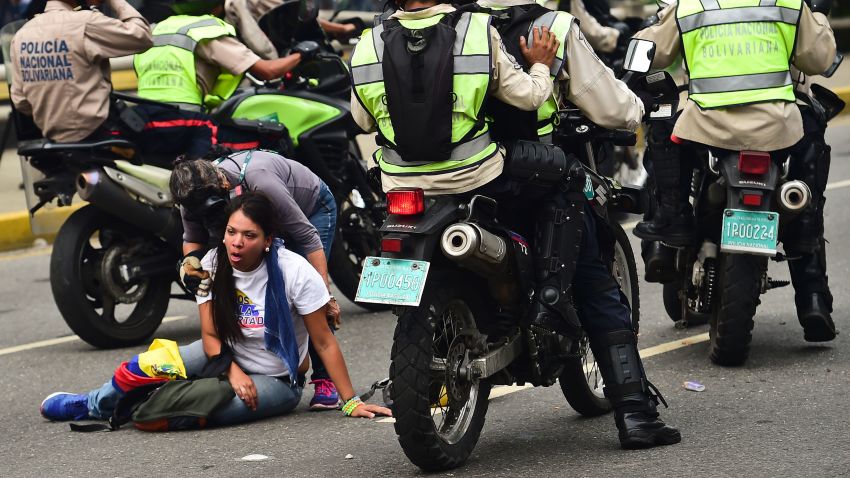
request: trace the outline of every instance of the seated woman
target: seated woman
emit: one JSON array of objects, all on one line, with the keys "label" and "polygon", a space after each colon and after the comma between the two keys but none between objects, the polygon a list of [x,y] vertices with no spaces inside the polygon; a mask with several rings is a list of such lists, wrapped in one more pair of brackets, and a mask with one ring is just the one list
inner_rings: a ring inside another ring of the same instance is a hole
[{"label": "seated woman", "polygon": [[[285,249],[280,241],[274,239],[276,214],[270,200],[260,193],[248,192],[234,199],[229,205],[228,220],[222,244],[207,253],[202,262],[205,270],[213,273],[212,293],[206,297],[198,297],[202,339],[179,349],[188,376],[199,373],[209,358],[218,355],[225,343],[232,349],[233,359],[227,377],[236,395],[233,400],[217,409],[209,418],[209,425],[228,425],[283,414],[295,408],[300,401],[304,374],[309,368],[308,341],[312,340],[345,404],[343,408],[346,415],[373,418],[375,414],[390,415],[390,409],[363,403],[355,394],[339,345],[327,324],[325,309],[329,296],[323,280],[312,266],[301,256]],[[41,403],[41,415],[51,420],[109,419],[122,392],[109,380],[101,387],[85,394],[53,393]]]}]

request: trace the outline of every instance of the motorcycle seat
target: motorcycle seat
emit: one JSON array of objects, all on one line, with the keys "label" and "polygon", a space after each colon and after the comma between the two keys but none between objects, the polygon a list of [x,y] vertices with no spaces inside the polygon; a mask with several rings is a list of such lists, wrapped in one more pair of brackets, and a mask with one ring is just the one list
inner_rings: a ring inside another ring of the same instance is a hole
[{"label": "motorcycle seat", "polygon": [[21,142],[18,148],[18,154],[22,156],[33,157],[37,157],[49,155],[81,153],[106,152],[113,156],[123,156],[126,154],[136,155],[136,146],[129,141],[121,139],[113,139],[91,142],[63,143],[58,143],[45,139]]}]

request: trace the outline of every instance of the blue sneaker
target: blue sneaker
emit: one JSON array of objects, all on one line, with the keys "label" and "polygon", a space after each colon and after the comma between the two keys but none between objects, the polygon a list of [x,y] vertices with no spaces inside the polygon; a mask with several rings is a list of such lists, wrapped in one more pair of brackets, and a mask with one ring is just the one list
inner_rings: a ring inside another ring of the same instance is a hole
[{"label": "blue sneaker", "polygon": [[318,379],[310,382],[310,384],[315,384],[315,392],[313,397],[310,402],[310,409],[315,411],[337,409],[339,408],[339,395],[335,386],[331,380],[327,379]]},{"label": "blue sneaker", "polygon": [[57,392],[49,395],[44,399],[40,406],[40,412],[43,417],[53,421],[65,421],[89,419],[88,400],[88,396],[84,394],[73,394],[65,392]]}]

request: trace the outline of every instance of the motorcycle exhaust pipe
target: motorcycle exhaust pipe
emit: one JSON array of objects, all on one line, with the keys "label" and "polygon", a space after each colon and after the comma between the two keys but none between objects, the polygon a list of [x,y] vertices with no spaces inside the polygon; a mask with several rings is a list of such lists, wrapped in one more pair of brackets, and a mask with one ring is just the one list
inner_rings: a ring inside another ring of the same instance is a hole
[{"label": "motorcycle exhaust pipe", "polygon": [[181,229],[182,225],[171,208],[157,207],[152,207],[133,199],[128,192],[119,186],[101,170],[91,170],[82,173],[77,177],[76,188],[79,195],[82,199],[141,229],[164,239],[170,244],[178,246],[181,244]]},{"label": "motorcycle exhaust pipe", "polygon": [[463,222],[450,226],[443,232],[440,243],[442,251],[448,258],[482,274],[489,274],[504,270],[508,263],[508,246],[504,239],[485,230],[476,224]]},{"label": "motorcycle exhaust pipe", "polygon": [[811,191],[807,184],[798,180],[794,180],[782,184],[779,189],[778,200],[779,206],[784,212],[791,213],[798,213],[806,207],[807,207],[811,200]]}]

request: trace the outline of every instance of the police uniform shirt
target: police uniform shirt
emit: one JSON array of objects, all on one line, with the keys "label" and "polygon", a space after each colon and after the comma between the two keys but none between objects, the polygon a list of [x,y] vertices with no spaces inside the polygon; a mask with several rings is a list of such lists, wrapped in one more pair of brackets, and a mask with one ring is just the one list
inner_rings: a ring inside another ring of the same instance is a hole
[{"label": "police uniform shirt", "polygon": [[[692,101],[688,101],[675,125],[673,134],[679,138],[715,147],[733,150],[775,151],[793,146],[803,137],[803,125],[799,109],[794,102],[770,102],[718,109],[704,110]],[[796,44],[792,60],[793,66],[804,74],[819,75],[828,69],[834,60],[836,44],[829,22],[823,14],[811,12],[807,5],[803,4],[797,32]],[[683,53],[676,18],[676,4],[659,12],[660,22],[636,34],[635,38],[651,40],[657,44],[653,68],[667,68]]]},{"label": "police uniform shirt", "polygon": [[605,53],[613,52],[616,48],[620,33],[617,29],[601,25],[587,10],[582,0],[571,0],[570,5],[570,13],[578,19],[580,23],[580,29],[592,47],[596,50]]},{"label": "police uniform shirt", "polygon": [[279,57],[276,48],[260,28],[258,22],[261,17],[275,8],[285,3],[285,0],[225,0],[226,21],[235,26],[240,37],[251,50],[264,59],[273,60]]},{"label": "police uniform shirt", "polygon": [[47,1],[44,13],[38,15],[23,26],[14,37],[11,46],[11,60],[13,75],[11,98],[19,112],[32,115],[45,137],[58,142],[72,142],[81,140],[95,132],[106,119],[109,112],[109,95],[111,91],[109,59],[141,52],[152,46],[151,31],[146,20],[124,0],[106,0],[118,19],[109,17],[95,10],[74,10],[69,4],[56,0]]},{"label": "police uniform shirt", "polygon": [[200,42],[195,48],[195,62],[196,78],[203,96],[210,92],[215,84],[217,78],[222,71],[238,76],[249,70],[260,58],[240,41],[233,37],[225,36],[214,39]]},{"label": "police uniform shirt", "polygon": [[[565,44],[564,52],[566,60],[555,84],[555,95],[559,98],[562,93],[567,100],[575,105],[592,121],[603,128],[635,131],[639,125],[644,112],[642,102],[625,84],[617,79],[614,74],[597,56],[583,34],[583,28],[574,22],[567,37],[557,39]],[[483,7],[508,7],[535,4],[534,0],[479,0],[478,4]]]},{"label": "police uniform shirt", "polygon": [[[490,32],[492,49],[493,73],[490,93],[497,98],[525,110],[532,111],[541,107],[552,93],[552,83],[547,65],[533,64],[528,74],[524,73],[521,68],[507,52],[502,45],[501,38],[495,28],[491,28]],[[504,162],[502,154],[497,153],[494,157],[484,162],[480,166],[441,174],[402,176],[382,175],[382,187],[386,190],[398,187],[422,187],[429,194],[455,194],[469,191],[488,183],[501,174]],[[455,8],[447,4],[439,4],[432,7],[409,12],[397,11],[390,17],[402,20],[426,19],[437,15],[453,12]],[[376,127],[373,117],[363,108],[352,91],[351,110],[353,119],[366,132],[374,131]]]}]

